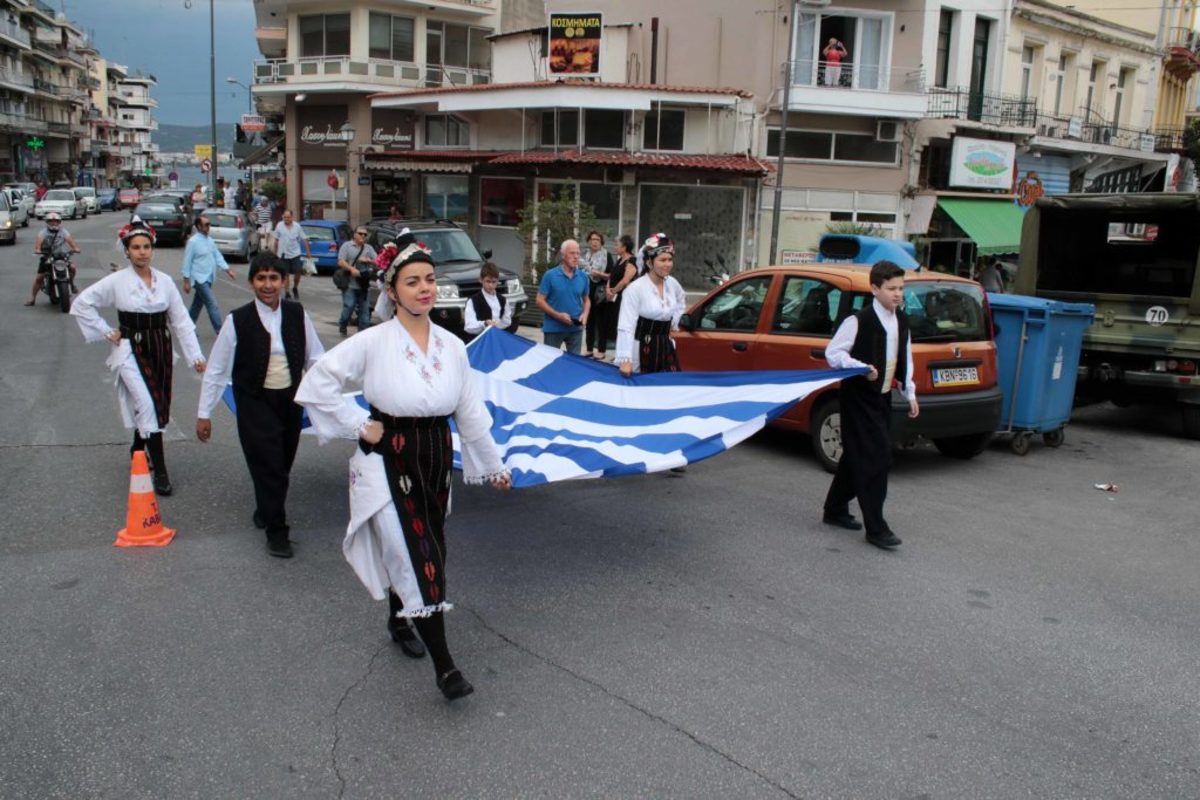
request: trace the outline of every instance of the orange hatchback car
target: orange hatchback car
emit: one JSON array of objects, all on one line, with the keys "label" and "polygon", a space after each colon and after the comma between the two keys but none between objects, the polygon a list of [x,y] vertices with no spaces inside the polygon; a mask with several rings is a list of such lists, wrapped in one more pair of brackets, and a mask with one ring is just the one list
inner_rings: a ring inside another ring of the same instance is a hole
[{"label": "orange hatchback car", "polygon": [[[828,369],[823,352],[841,321],[871,302],[868,265],[818,263],[809,265],[764,267],[741,273],[711,292],[684,315],[675,339],[682,369],[690,371]],[[997,360],[985,290],[976,282],[935,272],[906,271],[904,307],[911,331],[915,380],[921,412],[917,420],[907,418],[907,404],[894,395],[892,429],[895,443],[905,445],[926,437],[945,455],[970,459],[985,448],[999,424],[1003,393],[997,384]],[[804,399],[774,422],[775,426],[811,434],[816,456],[825,468],[833,472],[841,456],[840,421],[836,384]]]}]

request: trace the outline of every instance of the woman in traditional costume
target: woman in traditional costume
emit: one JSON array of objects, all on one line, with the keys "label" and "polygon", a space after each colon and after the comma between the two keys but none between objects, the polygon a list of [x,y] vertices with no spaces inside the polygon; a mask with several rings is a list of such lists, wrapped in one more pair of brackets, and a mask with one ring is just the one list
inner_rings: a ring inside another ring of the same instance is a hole
[{"label": "woman in traditional costume", "polygon": [[658,372],[678,372],[680,368],[670,332],[676,330],[686,305],[686,296],[679,282],[672,277],[674,245],[664,233],[658,233],[646,240],[642,253],[643,261],[647,266],[646,273],[629,284],[623,292],[617,328],[616,362],[623,376],[629,377],[635,370],[643,374]]},{"label": "woman in traditional costume", "polygon": [[[449,419],[453,415],[459,436],[464,480],[472,485],[487,482],[502,490],[512,485],[490,432],[491,419],[471,372],[464,345],[458,337],[429,321],[437,294],[436,277],[430,252],[409,235],[397,241],[401,249],[384,275],[385,289],[396,311],[391,319],[359,333],[327,352],[304,376],[295,399],[304,407],[321,442],[336,438],[358,439],[359,447],[350,460],[350,520],[342,549],[347,559],[374,599],[390,598],[388,631],[410,657],[424,655],[407,623],[410,618],[433,661],[437,686],[449,701],[472,693],[473,687],[456,667],[447,646],[443,612],[453,607],[446,598],[444,524],[449,509],[453,452]],[[361,386],[370,412],[343,397],[347,386]]]},{"label": "woman in traditional costume", "polygon": [[[117,234],[131,265],[89,286],[74,299],[71,309],[87,342],[108,340],[113,348],[106,363],[116,375],[117,396],[125,427],[135,429],[131,452],[146,449],[152,467],[154,489],[158,495],[171,495],[173,488],[166,468],[162,433],[170,419],[174,352],[172,346],[172,333],[183,350],[183,355],[199,374],[205,370],[205,360],[196,336],[195,328],[177,288],[169,276],[153,267],[155,232],[136,216]],[[117,309],[118,327],[113,329],[98,312],[107,306]]]}]

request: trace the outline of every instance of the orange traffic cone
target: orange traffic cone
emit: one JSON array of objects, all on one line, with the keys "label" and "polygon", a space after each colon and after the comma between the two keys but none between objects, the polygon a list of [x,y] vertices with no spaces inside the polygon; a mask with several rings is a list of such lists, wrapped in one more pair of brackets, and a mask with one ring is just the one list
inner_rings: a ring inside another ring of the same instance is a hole
[{"label": "orange traffic cone", "polygon": [[177,531],[163,526],[149,471],[147,457],[143,450],[134,451],[132,460],[127,519],[127,526],[119,531],[114,546],[122,547],[143,546],[160,547],[169,544]]}]

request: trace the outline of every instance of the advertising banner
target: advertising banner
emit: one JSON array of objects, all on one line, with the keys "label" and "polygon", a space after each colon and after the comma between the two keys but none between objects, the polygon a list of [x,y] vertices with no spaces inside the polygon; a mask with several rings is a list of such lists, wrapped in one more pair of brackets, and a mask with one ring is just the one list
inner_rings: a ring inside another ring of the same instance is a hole
[{"label": "advertising banner", "polygon": [[956,136],[952,143],[950,178],[950,186],[1012,191],[1016,148],[1015,143],[1002,141],[978,139]]},{"label": "advertising banner", "polygon": [[601,13],[575,12],[571,13],[554,13],[549,15],[549,72],[550,76],[600,77],[600,52],[602,36],[602,17]]},{"label": "advertising banner", "polygon": [[245,133],[261,133],[266,131],[266,120],[261,116],[256,115],[244,114],[241,118],[240,126]]}]

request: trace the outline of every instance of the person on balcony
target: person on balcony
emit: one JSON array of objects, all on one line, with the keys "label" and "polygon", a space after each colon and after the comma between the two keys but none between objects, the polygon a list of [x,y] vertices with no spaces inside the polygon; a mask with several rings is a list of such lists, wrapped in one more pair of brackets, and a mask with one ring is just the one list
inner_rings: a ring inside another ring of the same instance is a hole
[{"label": "person on balcony", "polygon": [[821,53],[825,62],[825,86],[839,86],[841,81],[841,63],[849,53],[841,41],[831,36],[827,45]]}]

